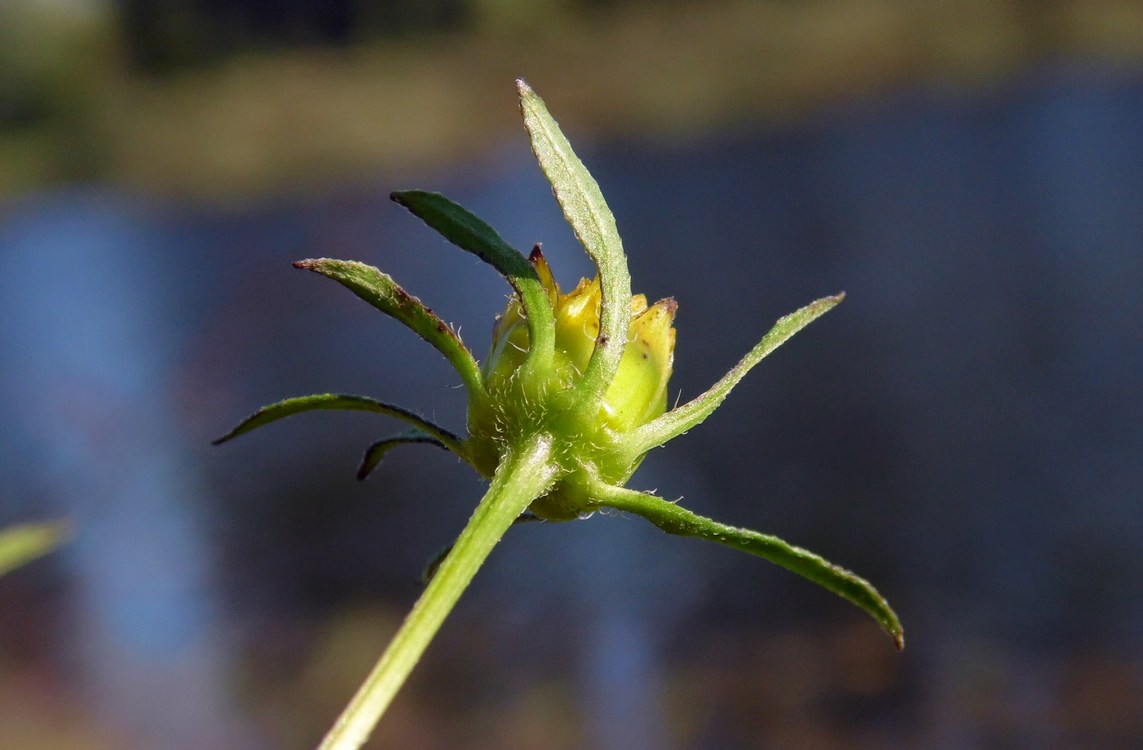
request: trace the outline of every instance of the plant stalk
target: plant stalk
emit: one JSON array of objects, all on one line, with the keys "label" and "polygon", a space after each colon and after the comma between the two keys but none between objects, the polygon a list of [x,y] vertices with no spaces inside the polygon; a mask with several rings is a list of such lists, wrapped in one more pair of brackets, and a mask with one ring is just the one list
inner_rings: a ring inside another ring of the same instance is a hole
[{"label": "plant stalk", "polygon": [[545,435],[537,435],[507,455],[501,463],[488,490],[457,540],[372,671],[324,739],[318,750],[356,750],[362,746],[455,604],[493,548],[520,514],[550,486],[555,470],[551,457],[551,440]]}]

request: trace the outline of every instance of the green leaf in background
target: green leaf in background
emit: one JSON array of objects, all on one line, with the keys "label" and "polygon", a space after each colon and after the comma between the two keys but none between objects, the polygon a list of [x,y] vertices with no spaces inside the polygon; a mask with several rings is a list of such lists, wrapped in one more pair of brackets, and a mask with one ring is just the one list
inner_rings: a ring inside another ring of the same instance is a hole
[{"label": "green leaf in background", "polygon": [[71,525],[68,521],[23,524],[0,530],[0,576],[50,552],[58,546],[70,535]]}]

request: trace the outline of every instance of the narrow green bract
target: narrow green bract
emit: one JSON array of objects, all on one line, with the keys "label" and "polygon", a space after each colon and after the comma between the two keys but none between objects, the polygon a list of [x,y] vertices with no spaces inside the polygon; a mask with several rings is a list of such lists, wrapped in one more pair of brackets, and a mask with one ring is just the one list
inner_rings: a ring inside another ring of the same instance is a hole
[{"label": "narrow green bract", "polygon": [[576,155],[554,119],[550,116],[544,103],[523,80],[517,80],[517,87],[525,125],[531,138],[533,152],[552,188],[565,216],[585,250],[597,267],[604,301],[597,346],[578,390],[580,397],[587,399],[598,393],[600,386],[612,380],[622,358],[630,317],[626,301],[631,295],[630,279],[625,256],[614,218],[596,182]]}]

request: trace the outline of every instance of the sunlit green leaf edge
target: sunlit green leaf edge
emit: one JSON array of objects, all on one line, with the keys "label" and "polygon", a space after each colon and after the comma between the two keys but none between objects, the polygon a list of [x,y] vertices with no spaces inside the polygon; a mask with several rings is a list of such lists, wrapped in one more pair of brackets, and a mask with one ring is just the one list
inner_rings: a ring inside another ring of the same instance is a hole
[{"label": "sunlit green leaf edge", "polygon": [[527,320],[529,336],[529,367],[548,368],[554,349],[554,319],[550,301],[533,266],[524,255],[510,245],[488,224],[462,206],[437,193],[418,190],[392,192],[391,199],[403,206],[452,243],[484,260],[498,270],[508,281],[518,295]]},{"label": "sunlit green leaf edge", "polygon": [[50,552],[61,544],[71,533],[71,523],[66,521],[61,521],[20,524],[0,530],[0,575],[5,574]]},{"label": "sunlit green leaf edge", "polygon": [[523,80],[517,79],[517,87],[525,126],[529,134],[533,152],[569,224],[599,272],[602,297],[600,332],[592,356],[576,389],[579,399],[598,398],[614,378],[625,349],[630,325],[630,276],[615,220],[596,182],[576,154],[542,100]]},{"label": "sunlit green leaf edge", "polygon": [[296,261],[293,266],[314,272],[338,282],[375,308],[403,323],[436,348],[456,369],[469,393],[477,397],[484,392],[479,366],[452,327],[434,313],[417,298],[409,294],[389,276],[373,266],[358,262],[324,258]]},{"label": "sunlit green leaf edge", "polygon": [[748,354],[707,391],[684,405],[671,410],[635,430],[627,439],[628,449],[632,456],[637,456],[665,443],[704,421],[723,401],[731,391],[755,365],[798,332],[841,302],[845,292],[819,299],[800,309],[779,319],[772,328]]},{"label": "sunlit green leaf edge", "polygon": [[271,423],[299,413],[317,410],[338,410],[363,411],[381,414],[402,420],[439,441],[448,449],[463,459],[468,460],[463,439],[404,408],[361,396],[328,393],[291,398],[265,406],[242,421],[228,433],[212,441],[212,445],[218,445]]},{"label": "sunlit green leaf edge", "polygon": [[377,467],[390,450],[400,445],[415,444],[430,444],[447,450],[446,446],[438,439],[424,433],[419,430],[412,430],[374,442],[365,450],[355,477],[360,481],[366,479]]},{"label": "sunlit green leaf edge", "polygon": [[880,593],[865,579],[806,550],[789,544],[777,537],[746,529],[730,526],[696,514],[676,504],[650,494],[621,487],[600,485],[594,488],[593,496],[600,505],[639,515],[669,534],[702,538],[758,556],[792,571],[848,600],[870,614],[893,639],[899,650],[904,648],[904,633],[898,617]]}]

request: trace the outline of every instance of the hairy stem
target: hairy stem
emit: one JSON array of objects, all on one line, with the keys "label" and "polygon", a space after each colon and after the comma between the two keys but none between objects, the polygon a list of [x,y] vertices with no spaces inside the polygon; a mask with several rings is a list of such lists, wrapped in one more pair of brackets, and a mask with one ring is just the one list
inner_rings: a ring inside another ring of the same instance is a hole
[{"label": "hairy stem", "polygon": [[466,526],[372,671],[323,741],[319,750],[356,750],[366,742],[371,732],[487,556],[520,514],[550,486],[555,470],[551,457],[551,441],[547,436],[539,435],[525,442],[502,461],[487,492]]}]

